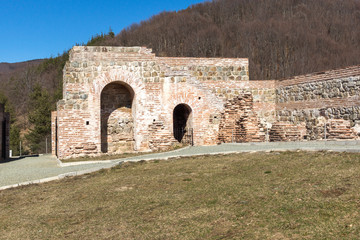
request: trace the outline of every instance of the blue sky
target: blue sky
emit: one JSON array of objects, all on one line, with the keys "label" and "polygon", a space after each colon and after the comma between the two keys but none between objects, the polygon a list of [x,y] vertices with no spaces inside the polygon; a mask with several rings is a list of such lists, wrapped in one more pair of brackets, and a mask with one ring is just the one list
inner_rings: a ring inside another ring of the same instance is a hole
[{"label": "blue sky", "polygon": [[70,49],[74,44],[86,42],[94,35],[108,32],[110,27],[117,34],[124,28],[134,23],[137,23],[163,11],[172,11],[185,9],[189,6],[197,3],[204,2],[204,0],[156,0],[152,1],[138,0],[120,1],[122,0],[52,0],[0,0],[0,62],[16,62],[49,57],[54,57],[66,50]]}]

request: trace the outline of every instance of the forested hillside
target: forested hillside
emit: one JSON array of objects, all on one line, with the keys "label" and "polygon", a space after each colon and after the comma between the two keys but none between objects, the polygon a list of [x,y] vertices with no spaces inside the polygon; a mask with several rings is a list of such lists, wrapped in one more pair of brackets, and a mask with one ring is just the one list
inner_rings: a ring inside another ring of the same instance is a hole
[{"label": "forested hillside", "polygon": [[10,148],[16,156],[20,150],[20,140],[22,143],[22,153],[45,153],[46,139],[49,146],[50,144],[50,121],[51,111],[55,109],[56,103],[62,96],[62,72],[64,65],[68,58],[68,53],[65,53],[60,56],[55,58],[25,62],[11,64],[5,63],[0,63],[0,103],[5,103],[5,110],[10,113],[11,118],[10,141]]},{"label": "forested hillside", "polygon": [[360,0],[354,0],[244,0],[218,0],[196,5],[178,13],[172,12],[159,14],[138,25],[134,25],[124,30],[115,38],[104,42],[113,45],[144,45],[152,48],[158,55],[165,56],[218,57],[248,57],[250,61],[250,79],[279,79],[301,74],[352,65],[360,63]]},{"label": "forested hillside", "polygon": [[[296,75],[360,64],[360,0],[226,0],[216,0],[195,5],[178,12],[164,12],[138,24],[132,25],[115,35],[111,30],[108,34],[96,35],[85,45],[140,46],[148,46],[159,56],[216,57],[248,57],[250,62],[250,79],[281,79]],[[43,112],[50,108],[55,110],[55,102],[61,97],[62,85],[62,69],[69,55],[65,53],[58,57],[45,60],[19,72],[2,74],[5,70],[0,65],[0,99],[8,99],[8,107],[13,113],[17,120],[12,124],[24,130],[30,128],[30,132],[36,132],[35,126],[39,124],[48,126],[45,122],[50,120],[50,113],[46,116],[47,120],[42,119],[38,109],[43,105]],[[47,132],[42,129],[37,137],[44,139],[50,132],[49,128]],[[28,137],[28,142],[40,140]],[[44,106],[43,101],[51,105]]]}]

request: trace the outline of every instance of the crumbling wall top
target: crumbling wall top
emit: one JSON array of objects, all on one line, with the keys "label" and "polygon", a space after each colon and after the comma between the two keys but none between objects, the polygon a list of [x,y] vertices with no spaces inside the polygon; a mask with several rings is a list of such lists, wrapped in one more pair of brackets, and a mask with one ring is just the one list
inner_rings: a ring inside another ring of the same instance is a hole
[{"label": "crumbling wall top", "polygon": [[180,57],[158,57],[157,60],[162,63],[165,64],[172,66],[183,66],[198,65],[196,66],[203,65],[224,66],[234,66],[232,65],[240,66],[244,66],[248,69],[248,59],[246,58],[200,58]]},{"label": "crumbling wall top", "polygon": [[107,60],[123,59],[127,60],[134,59],[151,59],[155,58],[155,54],[151,52],[153,50],[145,47],[123,47],[101,46],[74,46],[69,53],[70,57],[70,61],[83,60],[87,60],[87,61],[96,59],[100,59],[104,61]]},{"label": "crumbling wall top", "polygon": [[71,50],[71,52],[75,53],[82,52],[115,52],[119,53],[136,54],[136,53],[140,54],[151,55],[155,55],[152,53],[152,49],[144,47],[140,47],[136,46],[132,47],[123,47],[103,46],[74,46]]},{"label": "crumbling wall top", "polygon": [[296,76],[291,78],[287,79],[278,80],[277,83],[278,87],[295,85],[303,83],[313,82],[324,81],[335,79],[346,78],[346,77],[359,76],[360,74],[360,65],[355,65],[357,66],[352,66],[340,69],[331,70],[327,71],[312,73],[309,74]]},{"label": "crumbling wall top", "polygon": [[179,66],[202,65],[225,66],[232,65],[243,66],[248,67],[248,58],[201,58],[179,57],[156,57],[154,53],[152,53],[152,49],[144,47],[124,47],[102,46],[74,46],[70,52],[70,61],[88,61],[99,60],[103,61],[112,60],[136,61],[149,60],[155,60],[160,63],[172,66]]}]

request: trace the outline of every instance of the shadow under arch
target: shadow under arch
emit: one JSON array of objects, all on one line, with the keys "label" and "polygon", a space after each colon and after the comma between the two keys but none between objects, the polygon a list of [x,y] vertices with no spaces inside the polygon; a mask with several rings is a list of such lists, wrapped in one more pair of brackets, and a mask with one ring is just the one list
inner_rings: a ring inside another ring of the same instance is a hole
[{"label": "shadow under arch", "polygon": [[101,151],[104,153],[120,153],[126,151],[132,151],[134,148],[134,111],[135,113],[134,104],[135,92],[129,84],[121,81],[115,81],[106,85],[101,92],[100,103],[101,127]]},{"label": "shadow under arch", "polygon": [[186,104],[182,103],[176,106],[173,111],[173,131],[174,137],[178,142],[182,142],[183,139],[186,133],[192,129],[192,110],[190,106]]}]

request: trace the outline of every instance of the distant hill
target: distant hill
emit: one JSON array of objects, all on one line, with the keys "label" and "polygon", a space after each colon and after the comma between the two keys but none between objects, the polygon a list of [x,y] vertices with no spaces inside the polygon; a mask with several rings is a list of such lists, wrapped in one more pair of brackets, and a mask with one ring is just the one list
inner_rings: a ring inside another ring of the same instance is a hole
[{"label": "distant hill", "polygon": [[0,93],[2,89],[3,90],[7,90],[7,86],[5,86],[9,84],[11,85],[10,79],[13,78],[18,77],[24,74],[28,68],[35,67],[39,65],[44,60],[40,59],[36,59],[38,60],[23,61],[25,62],[10,63],[2,62],[0,64]]},{"label": "distant hill", "polygon": [[21,62],[11,63],[1,62],[0,65],[0,75],[10,74],[16,72],[18,72],[30,66],[35,66],[39,64],[44,60],[42,59],[35,59],[37,60],[33,60]]},{"label": "distant hill", "polygon": [[62,84],[62,71],[64,64],[68,58],[67,59],[67,53],[56,58],[44,59],[39,59],[14,63],[0,63],[0,100],[5,96],[9,101],[14,109],[14,112],[17,117],[21,116],[21,123],[24,128],[27,126],[27,116],[31,108],[29,105],[29,98],[36,85],[39,84],[53,96],[52,100],[55,107],[55,102],[60,98],[59,93],[61,92]]},{"label": "distant hill", "polygon": [[162,56],[219,57],[247,57],[250,61],[250,79],[279,79],[286,78],[291,76],[360,64],[360,0],[354,0],[339,1],[335,0],[215,0],[192,6],[185,10],[177,12],[164,12],[138,24],[133,25],[124,30],[114,38],[108,38],[100,44],[107,45],[119,45],[126,46],[139,45],[153,48],[154,52]]}]

